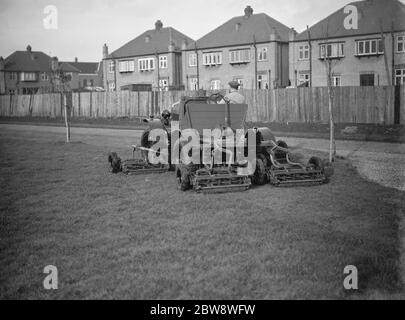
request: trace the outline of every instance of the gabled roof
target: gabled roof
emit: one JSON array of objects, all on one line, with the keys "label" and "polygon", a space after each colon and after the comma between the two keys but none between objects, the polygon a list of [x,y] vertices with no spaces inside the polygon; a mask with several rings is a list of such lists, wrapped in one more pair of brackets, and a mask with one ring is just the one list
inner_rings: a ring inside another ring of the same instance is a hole
[{"label": "gabled roof", "polygon": [[6,58],[5,61],[4,70],[9,71],[13,71],[18,72],[16,71],[39,72],[51,72],[51,57],[42,52],[38,51],[30,51],[16,51]]},{"label": "gabled roof", "polygon": [[[227,46],[234,46],[253,43],[255,37],[256,42],[270,42],[270,35],[274,30],[278,36],[278,40],[284,41],[288,41],[290,29],[286,26],[278,21],[263,13],[259,13],[248,16],[242,16],[234,17],[198,40],[197,45],[198,48],[211,48]],[[194,46],[189,46],[190,50]]]},{"label": "gabled roof", "polygon": [[[16,51],[6,58],[4,62],[4,70],[14,72],[51,72],[52,58],[48,55],[40,51],[31,51],[28,47],[26,51]],[[78,72],[80,71],[70,64],[64,62],[60,62],[59,66],[63,72]]]},{"label": "gabled roof", "polygon": [[75,68],[78,69],[79,73],[92,74],[96,74],[98,71],[99,63],[97,62],[66,62],[68,63]]},{"label": "gabled roof", "polygon": [[148,30],[110,54],[108,58],[121,58],[134,56],[151,55],[158,53],[167,53],[170,42],[171,40],[175,46],[175,50],[180,50],[184,39],[188,44],[195,41],[182,33],[171,27],[169,27],[156,29]]},{"label": "gabled roof", "polygon": [[[309,28],[311,39],[337,38],[341,37],[361,35],[381,33],[381,25],[384,32],[397,31],[405,30],[405,5],[397,0],[364,0],[366,1],[351,2],[350,5],[356,6],[358,11],[358,29],[353,29],[347,30],[344,26],[344,19],[349,15],[344,13],[344,7],[340,9],[326,18]],[[296,41],[301,41],[308,40],[308,33],[305,31],[296,36]]]},{"label": "gabled roof", "polygon": [[75,67],[74,66],[67,62],[59,62],[59,67],[62,71],[67,72],[73,72],[80,73],[80,70]]}]

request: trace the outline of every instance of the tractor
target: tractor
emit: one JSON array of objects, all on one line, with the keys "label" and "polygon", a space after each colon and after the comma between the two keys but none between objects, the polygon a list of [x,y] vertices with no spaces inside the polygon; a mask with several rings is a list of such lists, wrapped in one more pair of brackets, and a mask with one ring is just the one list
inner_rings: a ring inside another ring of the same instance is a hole
[{"label": "tractor", "polygon": [[[248,106],[244,104],[230,104],[222,94],[217,93],[210,96],[182,97],[179,103],[173,105],[171,112],[164,111],[160,119],[151,118],[143,121],[148,122],[148,128],[142,133],[140,146],[133,145],[133,158],[122,162],[116,153],[111,153],[108,159],[114,172],[122,171],[128,174],[160,173],[175,170],[179,189],[183,191],[192,189],[198,192],[216,192],[243,191],[249,189],[251,185],[263,185],[269,183],[275,186],[282,186],[302,184],[318,184],[327,182],[333,173],[332,166],[323,162],[320,158],[312,157],[306,165],[292,160],[290,152],[286,143],[282,141],[277,141],[270,129],[266,127],[245,129],[245,122]],[[201,156],[196,163],[184,162],[180,156],[176,164],[171,151],[177,148],[181,151],[189,141],[182,139],[181,132],[186,129],[194,129],[200,136],[200,152],[204,146],[203,129],[218,129],[222,132],[221,136],[208,142],[211,146],[211,162],[205,164]],[[227,140],[229,135],[234,138],[233,132],[238,129],[243,129],[245,133],[245,156],[248,152],[249,147],[247,143],[249,134],[255,136],[255,171],[248,174],[242,169],[249,165],[245,162],[238,163],[235,156],[236,150],[223,149],[221,142]],[[155,153],[157,157],[162,150],[156,150],[152,148],[156,141],[150,141],[149,136],[152,129],[163,129],[167,134],[168,151],[167,159],[169,160],[167,164],[152,164],[149,160]],[[219,153],[222,160],[220,163],[215,163],[214,158]],[[179,126],[175,129],[171,126],[172,121],[177,121]],[[141,157],[135,157],[136,150],[141,152]],[[227,103],[217,103],[222,100]]]}]

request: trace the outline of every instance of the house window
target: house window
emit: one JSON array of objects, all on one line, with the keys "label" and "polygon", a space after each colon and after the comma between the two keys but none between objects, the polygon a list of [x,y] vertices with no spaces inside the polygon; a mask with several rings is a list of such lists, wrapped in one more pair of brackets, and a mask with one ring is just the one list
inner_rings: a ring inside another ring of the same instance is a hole
[{"label": "house window", "polygon": [[337,87],[337,86],[341,86],[341,76],[339,75],[333,75],[331,78],[331,85]]},{"label": "house window", "polygon": [[49,77],[47,73],[43,72],[42,74],[41,72],[41,81],[48,81],[49,79]]},{"label": "house window", "polygon": [[194,91],[198,89],[198,79],[194,77],[189,79],[190,86],[190,90]]},{"label": "house window", "polygon": [[10,89],[9,91],[9,95],[15,95],[15,90],[14,89]]},{"label": "house window", "polygon": [[268,59],[268,49],[267,47],[263,47],[258,49],[258,58],[257,56],[258,61],[267,61]]},{"label": "house window", "polygon": [[23,81],[36,81],[37,77],[36,73],[34,72],[22,72],[20,75],[20,80]]},{"label": "house window", "polygon": [[109,91],[115,91],[115,82],[110,82],[109,85]]},{"label": "house window", "polygon": [[139,71],[151,71],[155,69],[154,60],[154,58],[143,58],[138,60],[138,67]]},{"label": "house window", "polygon": [[373,39],[369,40],[358,40],[357,43],[357,55],[360,56],[383,54],[384,54],[383,43],[384,42],[380,39]]},{"label": "house window", "polygon": [[405,85],[405,69],[396,69],[395,78],[395,84],[398,85]]},{"label": "house window", "polygon": [[329,43],[327,44],[321,44],[320,47],[320,57],[321,59],[330,58],[337,58],[344,57],[344,43]]},{"label": "house window", "polygon": [[308,60],[309,58],[309,45],[303,45],[299,46],[299,60]]},{"label": "house window", "polygon": [[111,60],[110,62],[109,60],[108,69],[109,73],[114,73],[115,71],[115,64],[113,60]]},{"label": "house window", "polygon": [[197,54],[195,53],[190,53],[189,56],[189,67],[193,67],[197,66]]},{"label": "house window", "polygon": [[309,84],[310,78],[310,74],[308,73],[301,73],[300,75],[299,73],[298,81],[300,86],[304,85]]},{"label": "house window", "polygon": [[269,89],[268,80],[268,76],[264,74],[262,75],[259,74],[257,77],[257,88],[260,90]]},{"label": "house window", "polygon": [[250,61],[250,49],[243,49],[241,50],[236,50],[230,51],[230,63],[233,64],[242,63],[246,63]]},{"label": "house window", "polygon": [[222,52],[211,52],[209,53],[204,53],[203,56],[203,64],[206,66],[212,66],[221,65],[222,63]]},{"label": "house window", "polygon": [[135,67],[134,60],[128,60],[124,61],[119,61],[119,71],[120,73],[133,72],[135,71]]},{"label": "house window", "polygon": [[210,90],[219,90],[220,88],[220,80],[212,80],[210,84]]},{"label": "house window", "polygon": [[397,39],[397,53],[404,53],[405,51],[405,36],[398,36]]},{"label": "house window", "polygon": [[360,77],[360,86],[374,86],[374,78],[375,80],[374,74],[361,74]]},{"label": "house window", "polygon": [[160,56],[159,59],[159,68],[164,69],[168,68],[167,67],[167,56]]},{"label": "house window", "polygon": [[17,79],[17,73],[15,72],[11,72],[9,75],[9,79],[13,81],[16,81]]},{"label": "house window", "polygon": [[166,90],[167,92],[168,88],[168,84],[169,86],[168,79],[160,79],[159,82],[159,86],[160,90]]}]

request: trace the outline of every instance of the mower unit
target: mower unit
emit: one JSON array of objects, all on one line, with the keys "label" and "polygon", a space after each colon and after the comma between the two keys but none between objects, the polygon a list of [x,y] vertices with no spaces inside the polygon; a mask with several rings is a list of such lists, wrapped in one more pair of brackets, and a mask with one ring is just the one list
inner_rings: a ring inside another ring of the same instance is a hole
[{"label": "mower unit", "polygon": [[[147,129],[142,133],[140,146],[133,145],[132,159],[122,161],[115,152],[109,153],[108,160],[111,166],[111,172],[114,173],[122,172],[129,175],[150,174],[166,172],[170,170],[170,165],[160,164],[153,164],[149,162],[149,153],[156,153],[156,151],[150,148],[153,146],[153,142],[149,141],[149,135],[152,129],[162,129],[167,132],[169,131],[169,120],[164,112],[162,115],[162,119],[146,119],[143,121],[149,124]],[[169,151],[170,149],[170,137],[168,133],[169,141]],[[136,155],[137,151],[139,155]]]},{"label": "mower unit", "polygon": [[262,185],[268,182],[275,186],[283,186],[305,184],[321,184],[327,182],[333,174],[333,169],[329,164],[325,164],[319,157],[312,157],[306,165],[292,160],[287,144],[283,141],[276,142],[275,137],[268,128],[255,129],[257,138],[257,149],[256,171],[252,179],[254,184]]}]

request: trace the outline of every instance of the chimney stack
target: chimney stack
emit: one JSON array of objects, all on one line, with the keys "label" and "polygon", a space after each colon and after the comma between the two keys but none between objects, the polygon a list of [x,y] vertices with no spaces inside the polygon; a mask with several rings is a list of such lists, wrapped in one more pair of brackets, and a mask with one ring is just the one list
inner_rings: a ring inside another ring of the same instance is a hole
[{"label": "chimney stack", "polygon": [[29,44],[26,48],[27,51],[30,52],[32,51],[32,48]]},{"label": "chimney stack", "polygon": [[163,25],[164,24],[160,21],[162,20],[157,20],[155,23],[155,29],[156,31],[160,31],[162,29]]},{"label": "chimney stack", "polygon": [[249,18],[253,13],[253,11],[252,7],[248,5],[244,10],[244,14],[245,18]]},{"label": "chimney stack", "polygon": [[289,41],[294,41],[296,37],[297,33],[294,28],[291,28],[289,32]]},{"label": "chimney stack", "polygon": [[107,59],[108,57],[108,47],[105,43],[103,46],[103,59]]},{"label": "chimney stack", "polygon": [[76,56],[75,58],[75,63],[79,62],[78,61],[78,58]]},{"label": "chimney stack", "polygon": [[51,69],[53,72],[57,71],[59,67],[58,59],[56,56],[52,58],[51,63]]}]

